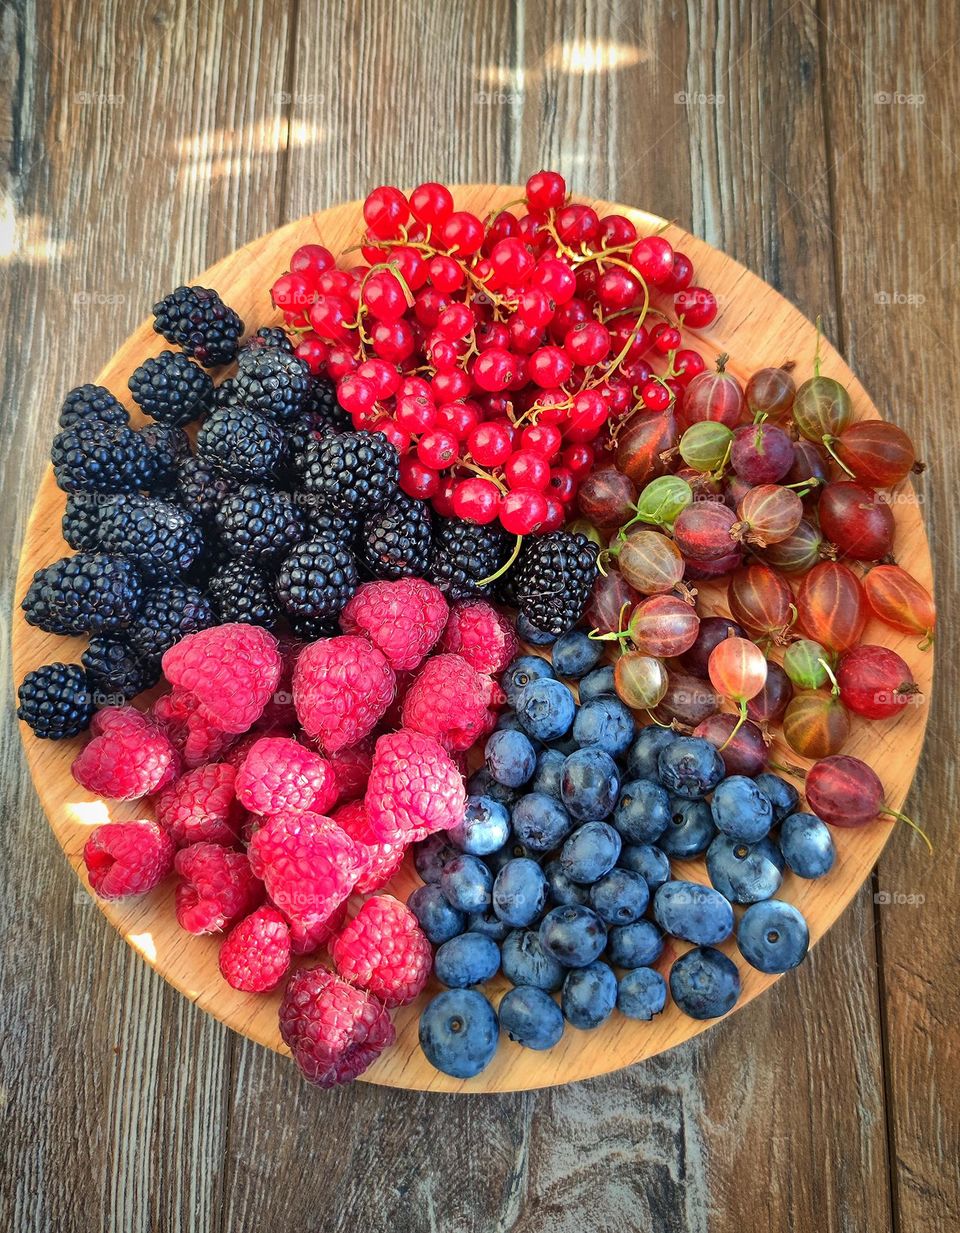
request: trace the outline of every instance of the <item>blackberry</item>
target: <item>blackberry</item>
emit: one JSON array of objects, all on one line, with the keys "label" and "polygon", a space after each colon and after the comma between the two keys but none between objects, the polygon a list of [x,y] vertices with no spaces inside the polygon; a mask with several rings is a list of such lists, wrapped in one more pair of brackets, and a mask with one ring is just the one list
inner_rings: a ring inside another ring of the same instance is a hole
[{"label": "blackberry", "polygon": [[59,415],[59,425],[61,429],[71,428],[90,420],[117,425],[129,425],[129,415],[127,411],[111,392],[104,387],[87,383],[73,389],[67,393],[62,404]]},{"label": "blackberry", "polygon": [[294,354],[294,344],[289,335],[281,327],[261,327],[248,339],[241,346],[239,353],[241,357],[248,352],[260,350],[267,348],[278,348],[290,355]]},{"label": "blackberry", "polygon": [[356,567],[352,553],[332,537],[326,536],[297,545],[282,562],[277,579],[277,593],[285,611],[298,626],[298,630],[321,636],[328,626],[334,626],[341,611],[356,590],[358,582]]},{"label": "blackberry", "polygon": [[57,485],[66,492],[92,491],[106,493],[134,492],[143,487],[154,474],[148,442],[135,431],[126,425],[89,419],[61,431],[54,439],[51,454]]},{"label": "blackberry", "polygon": [[233,407],[237,403],[235,378],[231,377],[225,380],[215,387],[211,402],[211,410],[217,410],[226,407]]},{"label": "blackberry", "polygon": [[346,546],[350,545],[357,535],[361,519],[351,510],[340,511],[330,510],[309,493],[297,493],[297,502],[305,517],[311,538],[321,538],[329,533]]},{"label": "blackberry", "polygon": [[77,551],[95,550],[99,545],[99,523],[103,505],[111,499],[99,493],[77,492],[68,495],[61,526],[63,537],[70,547]]},{"label": "blackberry", "polygon": [[584,535],[557,531],[525,540],[514,569],[514,589],[519,609],[523,616],[540,630],[559,635],[573,627],[582,615],[598,573],[597,546]]},{"label": "blackberry", "polygon": [[248,484],[226,498],[217,512],[216,521],[221,543],[232,556],[245,557],[260,561],[278,557],[303,540],[307,530],[303,514],[288,493],[275,491],[262,485]]},{"label": "blackberry", "polygon": [[309,442],[338,431],[329,425],[322,413],[311,411],[301,411],[295,419],[285,425],[288,454],[289,470],[292,477],[299,482],[302,477],[306,461],[306,452]]},{"label": "blackberry", "polygon": [[178,582],[157,585],[145,595],[139,614],[126,636],[134,652],[148,665],[158,663],[165,651],[187,635],[215,625],[217,618],[210,600],[196,587]]},{"label": "blackberry", "polygon": [[479,582],[496,573],[508,559],[511,548],[511,539],[499,528],[492,524],[482,526],[453,518],[438,520],[427,576],[451,601],[486,592]]},{"label": "blackberry", "polygon": [[295,418],[302,407],[311,383],[309,368],[303,360],[278,347],[263,347],[241,351],[234,387],[238,403],[245,408],[282,422]]},{"label": "blackberry", "polygon": [[220,506],[227,496],[236,489],[235,483],[207,461],[192,455],[183,459],[178,465],[176,479],[177,498],[182,507],[203,525],[211,525]]},{"label": "blackberry", "polygon": [[202,533],[191,515],[173,503],[150,497],[134,496],[118,496],[102,509],[99,527],[101,545],[104,551],[121,554],[136,564],[147,581],[172,578],[187,572],[200,555],[204,545]]},{"label": "blackberry", "polygon": [[137,430],[139,436],[146,442],[148,449],[147,473],[144,488],[155,495],[173,495],[176,489],[177,470],[181,462],[191,455],[190,441],[182,428],[154,422]]},{"label": "blackberry", "polygon": [[144,660],[135,651],[126,637],[92,637],[88,647],[81,656],[96,706],[119,705],[156,684],[160,677],[160,660]]},{"label": "blackberry", "polygon": [[93,713],[93,701],[86,674],[82,667],[74,664],[52,663],[41,667],[27,674],[18,690],[19,705],[17,711],[18,718],[28,724],[38,738],[57,740],[77,735],[88,727]]},{"label": "blackberry", "polygon": [[381,433],[349,432],[309,441],[304,458],[303,485],[307,492],[319,497],[324,504],[333,510],[353,509],[361,513],[384,506],[395,498],[398,482],[398,457],[396,449]]},{"label": "blackberry", "polygon": [[123,557],[103,553],[81,552],[72,557],[66,557],[36,572],[22,604],[27,622],[51,633],[69,635],[106,632],[128,626],[138,613],[143,597],[143,586],[140,574],[135,565]]},{"label": "blackberry", "polygon": [[248,623],[272,629],[279,619],[280,611],[268,579],[253,560],[237,559],[220,566],[210,577],[208,591],[220,621],[226,623],[235,622]]},{"label": "blackberry", "polygon": [[285,444],[283,432],[276,424],[259,413],[231,406],[213,412],[199,431],[196,441],[197,454],[216,465],[224,473],[240,480],[265,479],[276,473],[284,453]]},{"label": "blackberry", "polygon": [[432,541],[432,526],[429,507],[426,503],[398,493],[394,501],[383,509],[366,514],[359,539],[360,558],[374,578],[391,580],[406,576],[422,577],[427,572]]},{"label": "blackberry", "polygon": [[228,363],[236,357],[239,339],[243,331],[243,322],[235,312],[223,303],[216,291],[200,287],[180,286],[154,306],[154,330],[171,342],[179,345],[186,354],[193,356],[206,368]]},{"label": "blackberry", "polygon": [[165,350],[157,357],[148,359],[136,369],[129,379],[128,386],[134,398],[145,414],[162,423],[180,427],[191,422],[207,411],[212,401],[214,388],[212,379],[199,365],[182,353]]},{"label": "blackberry", "polygon": [[310,388],[304,407],[304,412],[316,414],[328,426],[339,431],[349,431],[352,427],[352,421],[349,413],[340,406],[336,396],[336,387],[334,383],[323,378],[315,378]]}]

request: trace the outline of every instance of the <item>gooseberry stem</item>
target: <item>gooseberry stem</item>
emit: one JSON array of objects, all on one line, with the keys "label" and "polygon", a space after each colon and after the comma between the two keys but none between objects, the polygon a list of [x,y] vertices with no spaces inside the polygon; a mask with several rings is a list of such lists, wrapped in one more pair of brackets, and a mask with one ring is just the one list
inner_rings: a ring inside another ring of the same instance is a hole
[{"label": "gooseberry stem", "polygon": [[894,810],[884,806],[879,812],[892,817],[905,823],[915,831],[923,840],[926,844],[931,855],[934,855],[934,848],[929,838],[923,829],[908,816],[900,811]]},{"label": "gooseberry stem", "polygon": [[747,718],[747,704],[745,699],[740,699],[740,708],[738,721],[722,745],[718,748],[718,752],[722,754],[724,750],[743,725]]}]

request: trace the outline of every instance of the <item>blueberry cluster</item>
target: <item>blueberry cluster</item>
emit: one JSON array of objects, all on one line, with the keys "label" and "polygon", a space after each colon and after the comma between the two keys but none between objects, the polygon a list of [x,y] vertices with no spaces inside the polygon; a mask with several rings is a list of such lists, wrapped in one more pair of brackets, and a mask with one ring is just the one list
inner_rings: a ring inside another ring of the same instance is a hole
[{"label": "blueberry cluster", "polygon": [[[821,819],[799,811],[800,797],[791,783],[769,772],[752,779],[728,774],[714,744],[654,725],[636,729],[631,711],[614,695],[612,669],[599,663],[602,646],[576,630],[561,636],[553,646],[553,663],[532,654],[516,658],[501,678],[509,707],[485,746],[485,764],[470,778],[468,805],[462,825],[421,842],[414,859],[424,883],[408,901],[435,949],[435,976],[449,988],[430,1003],[421,1017],[420,1038],[425,1054],[437,1068],[462,1079],[477,1074],[495,1055],[500,1028],[526,1048],[546,1049],[559,1042],[567,1024],[579,1029],[596,1028],[616,1010],[629,1017],[649,1021],[665,1007],[668,991],[681,1011],[698,1020],[727,1014],[740,995],[737,965],[718,946],[733,935],[744,960],[765,973],[783,972],[799,964],[806,954],[809,930],[801,913],[776,897],[786,868],[807,879],[827,874],[835,859],[832,838]],[[709,885],[674,875],[670,862],[704,856]],[[478,987],[500,972],[511,985],[496,1009]],[[653,965],[676,952],[669,939],[691,944],[670,966],[668,982]],[[559,674],[579,682],[579,700]]]}]

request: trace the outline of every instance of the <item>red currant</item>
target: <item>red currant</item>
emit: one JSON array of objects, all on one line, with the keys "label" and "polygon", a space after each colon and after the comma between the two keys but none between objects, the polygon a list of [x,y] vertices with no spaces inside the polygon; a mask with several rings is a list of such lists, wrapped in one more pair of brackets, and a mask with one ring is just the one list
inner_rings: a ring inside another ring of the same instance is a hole
[{"label": "red currant", "polygon": [[462,286],[465,280],[465,274],[459,263],[452,258],[442,254],[432,257],[427,263],[427,274],[435,290],[440,293],[448,293],[458,289]]},{"label": "red currant", "polygon": [[570,204],[559,209],[556,216],[556,229],[561,239],[565,244],[577,247],[588,245],[598,237],[600,230],[600,220],[593,208],[580,204]]},{"label": "red currant", "polygon": [[436,325],[442,313],[450,306],[452,302],[449,296],[433,287],[428,286],[418,292],[414,300],[414,312],[416,319],[426,326],[431,328]]},{"label": "red currant", "polygon": [[446,517],[453,517],[453,495],[459,481],[451,475],[440,478],[433,496],[433,507],[439,516]]},{"label": "red currant", "polygon": [[639,281],[622,269],[614,268],[603,273],[598,280],[596,291],[598,299],[605,309],[612,312],[620,311],[629,308],[637,301],[641,290]]},{"label": "red currant", "polygon": [[529,534],[539,529],[548,514],[548,506],[544,493],[534,488],[517,487],[502,497],[499,507],[499,517],[504,529],[513,534],[520,535]]},{"label": "red currant", "polygon": [[604,249],[617,248],[634,243],[637,238],[637,231],[635,225],[623,215],[611,214],[601,218],[601,222],[599,238]]},{"label": "red currant", "polygon": [[363,288],[362,301],[371,314],[379,320],[391,322],[397,320],[404,315],[407,306],[405,293],[396,277],[387,271],[377,271],[370,276]]},{"label": "red currant", "polygon": [[476,253],[480,248],[483,241],[484,229],[480,219],[468,211],[455,211],[444,220],[439,229],[439,237],[444,246],[449,249],[454,256],[465,257]]},{"label": "red currant", "polygon": [[480,411],[476,404],[465,401],[456,401],[443,404],[437,410],[437,425],[454,434],[458,440],[464,440],[480,422]]},{"label": "red currant", "polygon": [[428,226],[435,227],[445,221],[453,211],[453,199],[449,190],[442,184],[434,182],[426,182],[413,190],[409,198],[410,211],[417,220]]},{"label": "red currant", "polygon": [[504,476],[511,489],[530,487],[542,491],[550,481],[549,463],[541,455],[530,450],[520,450],[509,458],[504,465]]},{"label": "red currant", "polygon": [[534,258],[521,239],[514,237],[498,240],[490,252],[490,260],[494,271],[496,286],[519,287],[525,283],[530,276],[535,264]]},{"label": "red currant", "polygon": [[594,439],[606,422],[608,415],[608,408],[601,394],[594,389],[580,391],[574,398],[569,421],[564,434],[568,441],[581,442],[588,442]]},{"label": "red currant", "polygon": [[563,305],[574,296],[576,288],[576,279],[574,273],[564,261],[554,256],[544,256],[537,261],[529,280],[529,286],[538,288],[544,291],[556,305]]},{"label": "red currant", "polygon": [[459,368],[447,373],[438,373],[433,379],[431,385],[431,396],[437,404],[455,401],[466,397],[472,392],[473,384],[469,375]]},{"label": "red currant", "polygon": [[537,423],[526,426],[521,433],[521,442],[524,449],[531,450],[548,460],[554,457],[559,451],[562,439],[560,431],[554,425]]},{"label": "red currant", "polygon": [[670,244],[660,236],[650,236],[642,239],[635,245],[630,255],[630,263],[646,281],[658,286],[665,282],[672,275],[674,253]]},{"label": "red currant", "polygon": [[377,398],[388,398],[394,395],[399,387],[401,378],[396,366],[378,358],[372,358],[361,363],[357,369],[357,376],[371,380],[376,388]]},{"label": "red currant", "polygon": [[359,361],[354,352],[347,345],[334,345],[329,348],[327,360],[327,373],[334,381],[356,370]]},{"label": "red currant", "polygon": [[437,373],[453,371],[458,365],[460,354],[460,349],[457,343],[450,340],[432,335],[428,340],[425,350],[427,359]]},{"label": "red currant", "polygon": [[691,349],[679,349],[675,355],[673,365],[675,374],[680,383],[684,386],[696,376],[705,370],[705,361],[699,352]]},{"label": "red currant", "polygon": [[457,482],[452,498],[453,513],[459,518],[478,524],[486,524],[496,519],[499,511],[500,493],[497,487],[491,480],[480,477],[471,477]]},{"label": "red currant", "polygon": [[457,302],[444,309],[438,318],[435,329],[443,337],[452,341],[458,341],[467,337],[474,328],[475,320],[474,315],[467,305]]},{"label": "red currant", "polygon": [[435,497],[440,487],[440,481],[437,472],[425,466],[418,458],[411,454],[402,455],[399,461],[399,483],[401,488],[408,496],[423,500]]},{"label": "red currant", "polygon": [[395,447],[399,455],[403,456],[410,445],[410,434],[393,420],[387,419],[378,423],[377,428]]},{"label": "red currant", "polygon": [[510,457],[513,446],[512,435],[505,424],[492,421],[487,421],[474,428],[467,437],[467,447],[472,458],[480,465],[486,467],[497,467]]},{"label": "red currant", "polygon": [[682,341],[681,333],[676,327],[668,323],[661,323],[654,328],[651,336],[654,349],[660,354],[665,355],[679,348]]},{"label": "red currant", "polygon": [[405,395],[397,398],[395,413],[395,418],[402,427],[412,434],[418,434],[428,431],[436,422],[436,411],[431,400],[423,396]]},{"label": "red currant", "polygon": [[502,322],[486,321],[478,326],[476,332],[477,349],[481,352],[495,348],[502,350],[509,350],[509,331]]},{"label": "red currant", "polygon": [[396,363],[402,363],[414,352],[416,341],[412,327],[405,319],[389,322],[377,322],[370,333],[374,349],[381,358]]},{"label": "red currant", "polygon": [[375,404],[377,400],[377,392],[374,383],[358,375],[350,375],[342,378],[337,387],[337,394],[338,400],[343,408],[352,413],[369,411]]},{"label": "red currant", "polygon": [[417,443],[417,455],[424,465],[436,471],[447,469],[458,459],[459,444],[455,435],[447,430],[436,428],[424,434]]},{"label": "red currant", "polygon": [[530,379],[542,388],[561,386],[569,378],[572,368],[569,356],[559,347],[546,346],[538,349],[529,357],[528,368]]},{"label": "red currant", "polygon": [[546,513],[538,529],[544,533],[557,530],[563,527],[566,517],[566,511],[563,503],[549,492],[544,493]]},{"label": "red currant", "polygon": [[554,469],[550,472],[548,488],[549,493],[565,504],[571,501],[576,492],[577,482],[573,472],[564,467]]},{"label": "red currant", "polygon": [[420,253],[415,249],[405,246],[398,246],[390,250],[388,256],[389,263],[398,265],[399,272],[411,291],[417,291],[427,282],[428,274],[427,264]]},{"label": "red currant", "polygon": [[406,198],[397,188],[390,186],[381,186],[373,190],[364,201],[363,210],[364,219],[371,234],[382,239],[389,239],[398,235],[403,224],[409,216],[409,208]]},{"label": "red currant", "polygon": [[674,298],[674,308],[678,316],[682,318],[685,325],[693,329],[700,329],[709,326],[717,316],[718,306],[715,296],[707,288],[691,286],[678,292]]},{"label": "red currant", "polygon": [[[321,294],[344,298],[349,292],[353,281],[346,271],[336,268],[332,268],[321,275],[317,281],[317,289]],[[375,259],[379,261],[379,250]]]},{"label": "red currant", "polygon": [[545,213],[551,209],[558,209],[563,205],[566,195],[566,185],[562,176],[555,172],[543,170],[530,176],[526,183],[526,198],[530,209]]},{"label": "red currant", "polygon": [[271,291],[272,301],[277,308],[288,314],[292,314],[292,319],[297,319],[312,303],[318,293],[302,273],[292,272],[281,276],[274,282]]},{"label": "red currant", "polygon": [[683,253],[675,250],[673,258],[672,272],[668,278],[661,284],[664,291],[673,293],[685,289],[692,281],[694,270],[691,260]]},{"label": "red currant", "polygon": [[588,474],[594,465],[594,453],[590,446],[584,443],[574,443],[566,447],[560,456],[563,465],[573,473],[575,477],[580,478]]},{"label": "red currant", "polygon": [[305,244],[300,247],[292,254],[290,262],[290,272],[301,274],[311,281],[329,269],[335,266],[335,260],[331,252],[323,246],[316,244]]},{"label": "red currant", "polygon": [[302,339],[295,349],[295,354],[307,364],[312,375],[317,376],[321,371],[328,357],[329,352],[326,344],[314,334]]},{"label": "red currant", "polygon": [[513,381],[516,359],[510,352],[500,347],[494,347],[479,354],[473,362],[472,372],[473,378],[479,388],[486,391],[495,392],[505,389]]},{"label": "red currant", "polygon": [[309,319],[312,327],[320,338],[331,342],[347,340],[352,336],[348,325],[353,318],[348,304],[342,299],[325,295],[318,295],[309,310]]},{"label": "red currant", "polygon": [[652,411],[665,411],[672,401],[670,391],[660,381],[652,380],[642,387],[641,398],[646,408]]},{"label": "red currant", "polygon": [[543,344],[543,331],[541,327],[530,325],[515,316],[508,323],[507,329],[508,333],[509,349],[522,354],[529,355]]},{"label": "red currant", "polygon": [[608,355],[611,345],[610,333],[604,325],[595,321],[585,321],[578,324],[568,331],[563,342],[563,349],[574,363],[584,366],[589,366],[600,362]]},{"label": "red currant", "polygon": [[505,209],[499,212],[492,220],[486,230],[484,241],[481,251],[485,256],[491,256],[493,248],[502,240],[516,237],[519,232],[519,224],[515,216]]}]

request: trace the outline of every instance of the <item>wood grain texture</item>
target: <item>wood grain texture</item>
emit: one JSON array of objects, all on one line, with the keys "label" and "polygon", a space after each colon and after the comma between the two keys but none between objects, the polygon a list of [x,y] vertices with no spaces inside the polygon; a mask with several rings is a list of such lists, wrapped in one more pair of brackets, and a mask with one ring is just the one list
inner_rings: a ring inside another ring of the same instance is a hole
[{"label": "wood grain texture", "polygon": [[[741,258],[841,340],[883,411],[916,424],[939,458],[935,528],[943,600],[954,593],[957,464],[952,425],[954,302],[944,280],[922,319],[887,316],[888,338],[867,349],[849,291],[870,286],[878,243],[896,273],[925,276],[942,232],[947,254],[955,238],[949,105],[957,81],[954,18],[942,1],[907,14],[896,4],[769,4],[308,4],[258,6],[148,4],[143,17],[109,7],[25,0],[4,10],[0,28],[2,169],[21,231],[15,258],[0,265],[0,305],[17,341],[3,351],[1,558],[8,591],[31,497],[43,464],[59,394],[96,371],[158,292],[260,231],[383,181],[518,179],[538,165],[561,165],[578,187],[645,204]],[[958,1207],[949,1133],[956,1033],[949,844],[933,864],[898,836],[883,859],[907,856],[906,890],[933,881],[937,894],[919,915],[882,913],[884,954],[876,954],[869,891],[837,924],[801,972],[701,1039],[627,1072],[558,1090],[469,1101],[362,1086],[335,1095],[304,1091],[284,1059],[234,1037],[169,992],[74,892],[23,773],[9,713],[0,734],[6,810],[0,850],[9,889],[0,908],[5,952],[0,1070],[7,1119],[0,1149],[0,1215],[11,1229],[330,1228],[342,1207],[374,1229],[580,1230],[587,1210],[601,1229],[818,1227],[867,1230],[951,1227]],[[188,1127],[195,1144],[151,1144],[137,1134],[137,1095],[113,1074],[115,1039],[93,1005],[122,1008],[126,1052],[155,1050],[156,1100],[166,1107],[165,1128]],[[123,84],[134,141],[114,142],[109,163],[97,156],[103,116],[75,109],[64,91],[79,76]],[[824,16],[872,67],[879,88],[928,89],[927,129],[891,110],[863,106],[862,69],[822,34]],[[910,803],[927,826],[957,799],[951,746],[926,757]],[[231,159],[230,143],[252,118],[279,124],[279,147],[254,161],[252,182]],[[106,291],[140,279],[128,305],[77,312],[62,298],[93,279]],[[244,77],[235,29],[270,64],[282,62],[281,95],[302,81],[300,102],[276,100],[272,72]],[[208,159],[189,176],[165,131],[201,132],[212,126]],[[176,1069],[224,1099],[222,1119],[204,1094],[187,1116]],[[887,965],[885,990],[906,989],[878,1039],[878,961]],[[140,53],[138,39],[160,12],[172,26],[160,54]],[[9,959],[26,904],[38,946],[27,960]],[[837,332],[833,269],[859,272],[844,292],[844,319],[857,330]],[[678,91],[726,93],[724,109],[674,103]],[[938,722],[957,727],[948,688],[933,695]],[[120,216],[144,232],[143,244],[116,245]],[[470,82],[501,83],[504,99],[473,100]],[[896,1135],[892,1188],[884,1159],[885,1117]],[[882,1060],[885,1045],[898,1069],[884,1107]],[[956,646],[939,648],[940,676],[956,678]],[[216,195],[230,222],[212,229],[204,205]],[[100,1180],[109,1157],[112,1192],[139,1200],[104,1200]],[[890,1206],[891,1188],[913,1200],[900,1222]],[[853,144],[832,195],[826,171]],[[179,1012],[210,1036],[177,1035]],[[105,1092],[125,1116],[102,1126]],[[348,150],[363,141],[363,165],[348,170]],[[900,943],[890,966],[888,932],[895,923]],[[170,1025],[154,1046],[153,1015]],[[323,138],[291,123],[300,118],[323,129]],[[154,152],[145,176],[138,160],[143,146]],[[152,1216],[143,1197],[168,1195]]]}]

